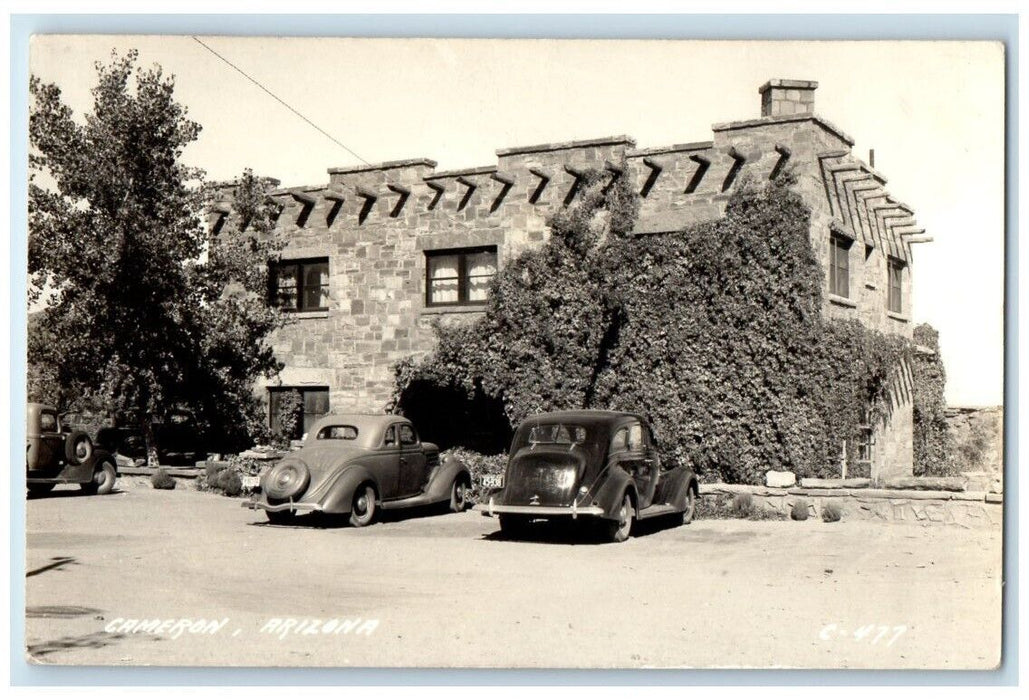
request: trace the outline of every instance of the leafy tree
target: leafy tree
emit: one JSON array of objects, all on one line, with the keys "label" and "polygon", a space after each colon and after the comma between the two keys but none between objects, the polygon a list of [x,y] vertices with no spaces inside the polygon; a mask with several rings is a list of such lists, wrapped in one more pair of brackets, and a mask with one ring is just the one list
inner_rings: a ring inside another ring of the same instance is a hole
[{"label": "leafy tree", "polygon": [[77,120],[56,86],[31,77],[28,269],[33,287],[31,301],[40,301],[40,289],[50,293],[29,338],[29,362],[52,373],[63,403],[93,404],[137,424],[146,438],[151,463],[157,461],[151,420],[175,405],[193,407],[214,435],[238,438],[240,413],[249,415],[253,380],[260,374],[278,369],[264,337],[278,322],[274,311],[265,307],[264,263],[277,244],[263,229],[259,181],[247,172],[238,187],[255,191],[240,206],[249,208],[250,228],[237,227],[209,241],[202,216],[205,200],[201,171],[180,162],[185,148],[199,137],[201,128],[174,99],[174,80],[158,68],[136,69],[137,52],[98,63],[93,110]]},{"label": "leafy tree", "polygon": [[939,334],[930,324],[920,324],[913,329],[914,341],[928,351],[915,353],[912,363],[913,387],[913,425],[914,475],[947,476],[956,474],[958,470],[953,458],[955,447],[946,419],[944,393],[946,376],[939,350]]}]

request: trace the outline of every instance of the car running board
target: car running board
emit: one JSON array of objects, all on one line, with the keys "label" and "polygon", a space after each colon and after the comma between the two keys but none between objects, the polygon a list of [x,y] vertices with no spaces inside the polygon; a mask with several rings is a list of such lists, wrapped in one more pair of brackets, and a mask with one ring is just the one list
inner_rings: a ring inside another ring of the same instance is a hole
[{"label": "car running board", "polygon": [[396,500],[382,501],[377,504],[380,509],[385,510],[397,509],[411,507],[430,505],[442,502],[449,498],[449,493],[431,499],[430,494],[421,493],[416,495]]},{"label": "car running board", "polygon": [[680,512],[674,506],[666,504],[656,504],[640,511],[637,519],[641,520]]}]

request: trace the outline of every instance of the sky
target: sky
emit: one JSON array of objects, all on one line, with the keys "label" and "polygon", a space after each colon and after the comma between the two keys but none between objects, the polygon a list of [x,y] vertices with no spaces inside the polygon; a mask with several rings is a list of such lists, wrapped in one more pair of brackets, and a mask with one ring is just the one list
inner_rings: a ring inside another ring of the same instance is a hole
[{"label": "sky", "polygon": [[939,331],[949,405],[1000,405],[1003,399],[1004,129],[1004,46],[988,42],[733,42],[666,40],[626,41],[350,39],[199,37],[207,45],[347,148],[341,147],[189,36],[34,36],[29,60],[32,73],[61,87],[66,102],[80,115],[91,109],[96,60],[107,62],[112,50],[138,49],[140,66],[158,64],[176,77],[176,97],[203,128],[199,141],[187,148],[185,161],[206,170],[209,180],[230,180],[248,167],[290,186],[325,184],[331,167],[422,157],[438,161],[438,170],[495,165],[497,148],[627,134],[642,148],[712,139],[711,124],[759,117],[759,87],[770,78],[818,80],[814,111],[854,138],[853,155],[867,161],[870,148],[875,150],[875,167],[887,177],[889,193],[909,205],[933,242],[913,246],[913,323],[929,322]]}]

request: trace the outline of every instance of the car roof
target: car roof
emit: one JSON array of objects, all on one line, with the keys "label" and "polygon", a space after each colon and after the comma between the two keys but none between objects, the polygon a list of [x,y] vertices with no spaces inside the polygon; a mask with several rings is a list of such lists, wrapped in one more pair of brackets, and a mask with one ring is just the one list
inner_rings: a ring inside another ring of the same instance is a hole
[{"label": "car roof", "polygon": [[557,421],[571,421],[597,425],[611,425],[622,422],[626,419],[634,419],[642,421],[642,417],[637,414],[628,412],[592,409],[580,409],[578,410],[569,410],[540,413],[526,418],[522,423],[534,422],[543,423]]},{"label": "car roof", "polygon": [[313,438],[324,426],[345,425],[356,427],[358,431],[358,442],[361,446],[372,447],[376,444],[387,426],[398,422],[411,423],[408,419],[402,416],[389,414],[383,415],[348,413],[344,414],[333,414],[327,415],[315,422],[308,432],[309,437]]}]

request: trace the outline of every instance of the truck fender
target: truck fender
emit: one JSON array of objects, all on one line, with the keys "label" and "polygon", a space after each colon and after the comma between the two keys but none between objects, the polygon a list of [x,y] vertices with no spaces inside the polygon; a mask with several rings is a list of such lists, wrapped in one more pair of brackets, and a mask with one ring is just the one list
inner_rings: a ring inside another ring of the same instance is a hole
[{"label": "truck fender", "polygon": [[378,500],[381,501],[382,493],[378,482],[368,469],[361,465],[357,464],[348,467],[341,472],[329,486],[326,493],[318,500],[324,512],[336,514],[349,514],[351,511],[354,493],[361,484],[368,482],[372,484],[375,490]]},{"label": "truck fender", "polygon": [[427,500],[431,502],[446,500],[450,498],[450,489],[455,479],[463,475],[469,485],[472,485],[471,473],[462,461],[454,457],[448,457],[442,464],[435,468],[431,474],[424,490]]}]

